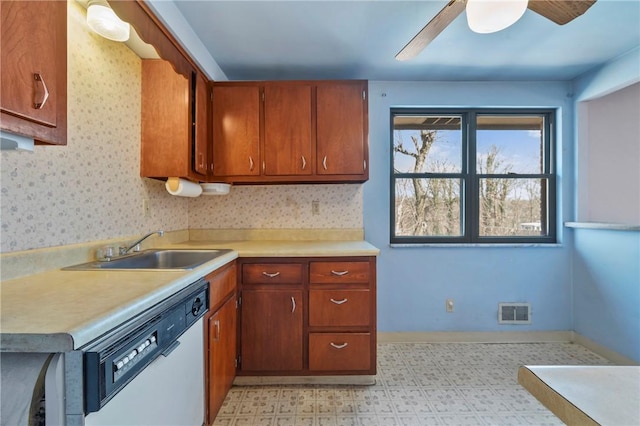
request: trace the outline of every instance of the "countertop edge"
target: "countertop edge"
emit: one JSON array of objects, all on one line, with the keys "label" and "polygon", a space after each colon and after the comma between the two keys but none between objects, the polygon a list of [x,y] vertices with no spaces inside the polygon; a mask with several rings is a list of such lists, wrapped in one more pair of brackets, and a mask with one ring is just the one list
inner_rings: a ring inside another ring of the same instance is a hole
[{"label": "countertop edge", "polygon": [[21,353],[25,352],[34,353],[60,353],[74,350],[74,341],[72,335],[65,333],[55,333],[51,334],[41,333],[34,334],[18,333],[0,333],[0,346],[3,352],[8,352]]}]

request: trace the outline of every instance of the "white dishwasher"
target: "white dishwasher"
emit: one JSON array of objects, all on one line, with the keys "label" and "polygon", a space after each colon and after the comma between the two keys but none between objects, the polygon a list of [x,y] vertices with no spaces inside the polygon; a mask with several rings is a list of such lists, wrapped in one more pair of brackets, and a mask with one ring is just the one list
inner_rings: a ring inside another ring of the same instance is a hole
[{"label": "white dishwasher", "polygon": [[[87,426],[147,425],[188,426],[201,426],[204,421],[204,321],[202,317],[208,308],[208,282],[200,280],[129,321],[80,349],[82,353],[82,402],[84,414],[79,422]],[[67,423],[69,418],[63,406],[53,409],[47,396],[46,420],[48,425]],[[45,388],[45,394],[65,395],[64,380],[59,374],[55,380],[56,368],[49,368],[47,383],[56,383],[54,390],[49,384]]]},{"label": "white dishwasher", "polygon": [[167,425],[176,426],[180,425],[191,426],[202,425],[204,418],[204,376],[203,319],[201,318],[180,337],[180,345],[166,356],[158,357],[97,412],[89,413],[85,418],[85,425],[90,426],[138,425]]}]

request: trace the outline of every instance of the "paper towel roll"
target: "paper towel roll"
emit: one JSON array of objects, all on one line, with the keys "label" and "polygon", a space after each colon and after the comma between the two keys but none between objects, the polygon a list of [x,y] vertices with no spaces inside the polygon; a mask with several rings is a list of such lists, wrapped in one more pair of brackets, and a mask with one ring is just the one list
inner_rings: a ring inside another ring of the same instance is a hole
[{"label": "paper towel roll", "polygon": [[201,195],[202,191],[202,187],[197,183],[191,182],[187,180],[178,178],[169,178],[166,183],[165,186],[167,190],[170,194],[175,196],[192,197],[197,197]]}]

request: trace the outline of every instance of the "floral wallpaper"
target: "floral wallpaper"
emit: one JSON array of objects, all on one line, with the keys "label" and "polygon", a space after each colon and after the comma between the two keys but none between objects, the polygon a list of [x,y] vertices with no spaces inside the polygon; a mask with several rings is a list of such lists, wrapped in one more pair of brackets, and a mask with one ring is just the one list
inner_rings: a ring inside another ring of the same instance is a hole
[{"label": "floral wallpaper", "polygon": [[[36,146],[34,152],[2,152],[0,205],[1,209],[1,252],[8,252],[137,235],[156,229],[174,230],[188,228],[188,201],[168,196],[162,182],[139,178],[140,147],[140,119],[141,63],[139,58],[123,44],[107,40],[91,32],[85,22],[86,11],[75,0],[69,0],[68,6],[68,146]],[[149,200],[150,214],[144,218],[142,207],[144,199]]]},{"label": "floral wallpaper", "polygon": [[[232,186],[228,195],[222,196],[202,196],[191,200],[189,210],[189,228],[194,229],[206,229],[211,228],[222,229],[233,228],[245,229],[260,228],[265,229],[287,228],[335,228],[342,229],[363,227],[362,214],[362,185],[354,184],[332,185],[325,185]],[[311,204],[316,201],[318,206],[317,213],[313,212]]]},{"label": "floral wallpaper", "polygon": [[[204,229],[249,228],[362,228],[362,185],[304,185],[234,186],[227,196],[203,196],[193,199],[170,196],[165,190],[163,182],[139,177],[141,114],[141,61],[125,44],[107,40],[95,34],[87,27],[84,8],[74,0],[68,1],[68,146],[35,146],[35,152],[2,152],[0,156],[0,249],[1,253],[136,236],[158,229],[168,231],[192,228]],[[318,212],[312,213],[312,201],[318,201]],[[148,201],[150,214],[144,215],[143,206]]]}]

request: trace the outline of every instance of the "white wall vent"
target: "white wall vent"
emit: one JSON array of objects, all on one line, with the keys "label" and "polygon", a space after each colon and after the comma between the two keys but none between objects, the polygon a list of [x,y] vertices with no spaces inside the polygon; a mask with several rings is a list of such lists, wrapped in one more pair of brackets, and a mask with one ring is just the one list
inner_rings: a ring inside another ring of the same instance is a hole
[{"label": "white wall vent", "polygon": [[531,307],[529,303],[499,303],[498,316],[498,320],[499,324],[531,324]]}]

